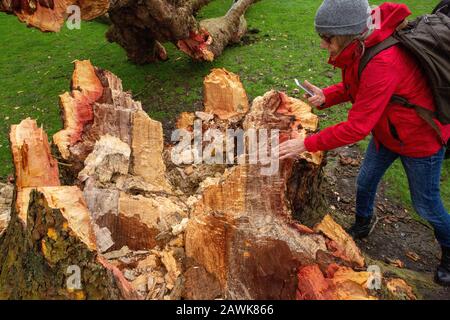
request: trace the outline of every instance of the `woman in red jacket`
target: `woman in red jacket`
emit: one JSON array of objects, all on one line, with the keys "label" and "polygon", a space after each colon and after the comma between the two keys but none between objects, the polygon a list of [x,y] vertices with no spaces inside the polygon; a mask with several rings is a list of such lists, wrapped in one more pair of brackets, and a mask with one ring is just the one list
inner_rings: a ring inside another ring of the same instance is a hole
[{"label": "woman in red jacket", "polygon": [[[385,172],[396,159],[400,158],[407,174],[413,204],[416,211],[434,227],[435,235],[442,248],[442,258],[436,274],[436,281],[443,285],[450,286],[450,216],[444,207],[440,195],[440,177],[445,151],[442,142],[434,130],[412,110],[390,102],[392,95],[399,95],[418,105],[435,110],[432,92],[419,65],[409,52],[398,45],[385,50],[371,60],[359,78],[358,73],[359,63],[365,49],[374,46],[391,36],[404,22],[411,13],[406,5],[386,3],[371,11],[367,0],[325,0],[318,11],[315,20],[315,27],[322,39],[321,47],[329,51],[330,56],[329,63],[342,70],[343,82],[324,89],[305,83],[315,95],[308,100],[319,110],[350,101],[353,105],[349,112],[347,121],[334,125],[306,138],[290,140],[280,146],[280,159],[294,157],[305,151],[313,152],[330,150],[360,141],[371,133],[373,137],[369,145],[357,182],[356,221],[349,231],[354,238],[363,238],[369,235],[372,223],[374,201],[378,185]],[[450,126],[444,126],[437,122],[445,141],[450,138]]]}]

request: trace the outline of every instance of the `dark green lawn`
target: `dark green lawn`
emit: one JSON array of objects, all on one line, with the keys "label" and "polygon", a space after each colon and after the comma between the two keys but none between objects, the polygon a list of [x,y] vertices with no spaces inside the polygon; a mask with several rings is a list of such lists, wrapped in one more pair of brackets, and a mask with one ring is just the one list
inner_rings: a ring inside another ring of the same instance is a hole
[{"label": "dark green lawn", "polygon": [[[0,138],[0,178],[12,173],[12,167],[7,137],[9,126],[27,117],[36,118],[50,136],[61,128],[57,96],[68,89],[72,68],[71,62],[76,59],[90,59],[95,65],[112,71],[122,79],[125,88],[131,90],[136,98],[142,101],[149,114],[156,119],[170,123],[180,112],[201,108],[202,79],[214,67],[224,67],[240,75],[251,99],[273,88],[290,92],[294,89],[293,78],[307,79],[320,86],[326,86],[339,81],[340,75],[327,64],[327,55],[319,47],[319,38],[314,34],[313,21],[314,14],[321,2],[316,0],[262,0],[251,7],[247,14],[250,29],[258,29],[259,33],[250,36],[250,44],[231,47],[220,57],[212,63],[196,63],[178,51],[170,44],[166,45],[170,57],[170,61],[144,66],[136,66],[128,62],[124,53],[119,46],[107,42],[104,36],[107,26],[97,22],[83,22],[80,30],[69,30],[65,28],[58,34],[42,33],[19,23],[15,17],[0,14],[0,116],[1,123]],[[386,176],[393,197],[409,204],[408,187],[398,162]],[[224,15],[232,0],[216,0],[201,11],[199,18]],[[323,117],[322,126],[327,126],[346,118],[346,108],[334,108],[321,113]],[[431,11],[437,1],[425,0],[405,1],[416,15]],[[450,208],[450,162],[444,170],[443,197],[448,208]]]}]

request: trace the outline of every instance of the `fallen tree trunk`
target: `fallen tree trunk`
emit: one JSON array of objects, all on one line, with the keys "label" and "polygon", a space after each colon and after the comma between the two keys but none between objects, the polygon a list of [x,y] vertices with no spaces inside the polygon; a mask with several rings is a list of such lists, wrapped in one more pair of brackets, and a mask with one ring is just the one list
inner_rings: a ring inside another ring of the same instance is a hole
[{"label": "fallen tree trunk", "polygon": [[237,0],[225,16],[217,18],[203,20],[199,22],[199,26],[197,30],[191,30],[189,38],[179,40],[177,43],[178,48],[196,60],[203,61],[213,61],[215,57],[220,56],[225,48],[230,44],[238,43],[247,31],[247,23],[244,17],[246,11],[256,0]]},{"label": "fallen tree trunk", "polygon": [[129,60],[137,64],[145,64],[168,59],[167,52],[163,45],[164,42],[172,42],[181,50],[196,60],[203,61],[211,61],[222,53],[227,45],[238,42],[247,31],[247,25],[244,15],[249,6],[259,0],[234,0],[231,8],[223,17],[208,19],[198,22],[195,17],[198,10],[212,0],[178,0],[174,1],[164,0],[147,0],[143,1],[131,0],[103,0],[99,1],[83,0],[0,0],[0,11],[16,15],[20,21],[44,31],[56,32],[60,30],[65,21],[73,11],[67,9],[76,6],[80,9],[81,19],[90,20],[103,15],[108,11],[108,20],[111,25],[106,35],[109,42],[116,42],[126,50]]},{"label": "fallen tree trunk", "polygon": [[128,58],[135,63],[144,64],[167,59],[167,54],[161,43],[172,42],[182,50],[196,60],[212,61],[215,57],[219,56],[227,45],[239,41],[246,31],[246,23],[244,16],[246,9],[257,0],[240,0],[235,2],[227,14],[220,18],[197,22],[195,15],[200,8],[210,2],[210,0],[172,1],[163,0],[148,0],[144,1],[118,1],[114,3],[109,11],[109,15],[112,25],[106,36],[111,42],[116,42],[126,50]]},{"label": "fallen tree trunk", "polygon": [[76,6],[80,9],[81,19],[86,20],[91,20],[106,13],[109,7],[109,0],[22,0],[0,0],[0,11],[16,15],[20,21],[25,23],[29,26],[35,27],[42,31],[56,32],[60,30],[66,19],[71,13],[73,14],[72,10],[68,11],[69,6]]}]

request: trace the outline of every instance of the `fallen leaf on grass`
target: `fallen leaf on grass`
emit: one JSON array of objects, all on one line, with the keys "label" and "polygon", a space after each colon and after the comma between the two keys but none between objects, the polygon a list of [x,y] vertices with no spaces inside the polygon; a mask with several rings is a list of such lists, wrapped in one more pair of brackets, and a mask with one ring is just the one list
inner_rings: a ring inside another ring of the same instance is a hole
[{"label": "fallen leaf on grass", "polygon": [[350,165],[355,167],[360,165],[360,161],[357,159],[352,158],[350,157],[346,157],[342,155],[339,155],[340,159],[340,163],[345,166]]}]

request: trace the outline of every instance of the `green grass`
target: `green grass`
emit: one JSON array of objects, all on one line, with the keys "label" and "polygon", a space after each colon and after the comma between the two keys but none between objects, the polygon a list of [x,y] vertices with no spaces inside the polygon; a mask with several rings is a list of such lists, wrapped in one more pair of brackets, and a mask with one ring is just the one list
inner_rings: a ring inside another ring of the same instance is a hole
[{"label": "green grass", "polygon": [[[250,99],[263,94],[270,89],[284,90],[291,94],[294,87],[292,78],[307,79],[320,86],[327,86],[340,80],[340,72],[327,64],[327,53],[319,49],[319,39],[314,32],[313,17],[321,1],[316,0],[262,0],[250,8],[247,14],[249,29],[257,28],[260,32],[252,37],[254,41],[250,44],[230,47],[212,63],[202,63],[194,62],[171,45],[166,44],[170,58],[167,62],[141,66],[136,66],[127,61],[125,53],[118,45],[108,43],[104,36],[107,26],[97,22],[83,22],[80,30],[69,30],[65,28],[59,33],[41,33],[18,22],[16,17],[0,14],[0,119],[1,123],[0,138],[0,178],[12,172],[8,138],[9,127],[27,117],[35,118],[51,136],[61,128],[58,104],[58,95],[68,90],[72,68],[71,62],[76,59],[90,59],[94,65],[110,70],[121,78],[126,89],[132,91],[135,98],[142,101],[146,110],[153,118],[170,124],[180,112],[201,109],[203,79],[213,67],[223,67],[240,75]],[[401,167],[396,163],[386,176],[391,195],[407,204],[409,200],[408,189]],[[215,0],[200,12],[199,18],[222,16],[228,9],[232,0]],[[336,123],[346,118],[347,106],[332,108],[322,113],[322,127]],[[431,11],[436,2],[431,0],[405,1],[416,15]],[[450,189],[449,162],[444,171],[443,197],[450,209]]]}]

